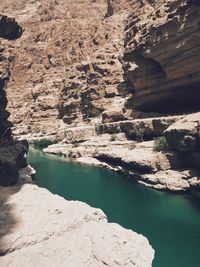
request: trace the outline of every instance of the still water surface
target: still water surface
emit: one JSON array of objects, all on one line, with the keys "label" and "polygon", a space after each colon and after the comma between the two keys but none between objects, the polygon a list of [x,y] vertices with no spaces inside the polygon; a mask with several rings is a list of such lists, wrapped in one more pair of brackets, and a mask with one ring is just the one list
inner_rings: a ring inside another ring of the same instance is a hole
[{"label": "still water surface", "polygon": [[69,200],[79,200],[87,203],[94,207],[100,208],[107,214],[109,222],[116,222],[129,229],[131,229],[146,236],[149,240],[156,253],[152,267],[200,267],[200,202],[185,195],[178,195],[161,192],[147,188],[132,181],[127,179],[123,176],[102,168],[88,166],[79,164],[67,163],[63,160],[56,157],[43,155],[41,151],[31,150],[29,154],[29,162],[37,171],[36,179],[35,181],[37,185],[47,188],[52,192],[62,196]]}]

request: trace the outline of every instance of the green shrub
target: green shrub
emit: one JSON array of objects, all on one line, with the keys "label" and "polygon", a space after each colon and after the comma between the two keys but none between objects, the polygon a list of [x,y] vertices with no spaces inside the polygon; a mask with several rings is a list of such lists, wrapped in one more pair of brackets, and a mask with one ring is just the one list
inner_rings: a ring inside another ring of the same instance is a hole
[{"label": "green shrub", "polygon": [[99,135],[102,133],[102,125],[101,124],[98,124],[95,126],[95,130],[98,136]]},{"label": "green shrub", "polygon": [[131,129],[128,134],[129,134],[129,136],[130,138],[139,142],[142,142],[143,140],[144,133],[143,129],[141,129],[136,127],[132,129]]},{"label": "green shrub", "polygon": [[116,141],[117,137],[117,135],[116,134],[112,134],[110,138],[111,143],[112,141]]},{"label": "green shrub", "polygon": [[167,141],[165,137],[163,136],[155,138],[154,142],[154,146],[153,150],[159,152],[159,151],[163,151],[167,149]]},{"label": "green shrub", "polygon": [[34,143],[34,147],[37,148],[43,149],[44,148],[48,147],[48,146],[56,143],[55,139],[53,142],[53,140],[45,139],[41,139],[43,140],[35,141]]}]

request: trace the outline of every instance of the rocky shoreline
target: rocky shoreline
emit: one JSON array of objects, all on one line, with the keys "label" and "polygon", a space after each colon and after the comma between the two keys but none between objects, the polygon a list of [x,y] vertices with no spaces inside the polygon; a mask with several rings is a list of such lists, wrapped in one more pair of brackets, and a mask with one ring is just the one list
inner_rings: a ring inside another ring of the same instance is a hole
[{"label": "rocky shoreline", "polygon": [[[49,146],[42,150],[46,153],[61,155],[69,159],[73,159],[77,162],[99,165],[115,171],[123,173],[135,180],[149,187],[157,189],[175,191],[189,191],[198,194],[200,186],[198,152],[199,134],[199,130],[198,126],[200,119],[200,113],[195,113],[191,115],[171,117],[165,117],[127,121],[99,125],[98,129],[100,133],[95,132],[95,127],[93,126],[88,133],[88,126],[84,127],[68,128],[62,131],[62,141]],[[164,136],[167,147],[165,151],[155,151],[155,142]],[[142,140],[138,141],[139,135],[130,137],[130,133],[136,133],[139,128]],[[58,133],[57,140],[61,137],[61,133]]]},{"label": "rocky shoreline", "polygon": [[151,267],[154,255],[154,251],[146,238],[130,230],[125,229],[119,225],[114,223],[108,223],[106,216],[100,209],[93,208],[86,204],[78,201],[68,201],[59,196],[55,195],[44,189],[30,183],[30,174],[33,175],[33,171],[30,167],[21,171],[21,178],[16,186],[6,187],[0,187],[0,230],[0,267],[33,266],[68,266],[73,267],[116,266],[123,266]]}]

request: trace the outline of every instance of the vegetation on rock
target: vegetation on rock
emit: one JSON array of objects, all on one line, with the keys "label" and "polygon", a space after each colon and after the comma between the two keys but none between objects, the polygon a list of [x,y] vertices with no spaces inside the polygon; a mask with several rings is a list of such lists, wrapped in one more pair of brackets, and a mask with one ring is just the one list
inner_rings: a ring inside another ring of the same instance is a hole
[{"label": "vegetation on rock", "polygon": [[112,134],[110,138],[110,140],[111,142],[116,141],[117,137],[117,135],[116,134]]},{"label": "vegetation on rock", "polygon": [[154,143],[154,151],[158,152],[166,150],[168,145],[167,142],[166,138],[163,136],[155,138]]},{"label": "vegetation on rock", "polygon": [[138,142],[142,142],[143,140],[144,134],[144,130],[142,128],[138,128],[136,127],[134,128],[129,131],[129,137],[132,139],[137,141]]}]

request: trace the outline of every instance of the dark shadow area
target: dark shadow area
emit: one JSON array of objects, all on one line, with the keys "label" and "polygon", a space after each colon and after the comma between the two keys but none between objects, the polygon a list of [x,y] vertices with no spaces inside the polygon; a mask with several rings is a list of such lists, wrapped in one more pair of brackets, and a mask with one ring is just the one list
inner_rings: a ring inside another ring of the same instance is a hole
[{"label": "dark shadow area", "polygon": [[6,254],[8,252],[9,248],[5,241],[4,242],[4,237],[12,232],[15,227],[16,227],[17,221],[13,213],[14,208],[12,204],[9,203],[9,199],[12,195],[16,193],[20,190],[21,186],[12,186],[6,187],[0,186],[0,256],[2,256]]},{"label": "dark shadow area", "polygon": [[173,88],[168,91],[163,91],[163,93],[158,93],[156,96],[156,92],[154,95],[148,97],[148,95],[144,97],[146,97],[146,102],[145,99],[141,101],[143,103],[139,104],[132,104],[134,105],[136,109],[141,110],[145,112],[159,112],[163,114],[170,115],[179,114],[183,114],[195,112],[200,110],[200,85],[199,83],[193,84],[191,84],[177,88]]},{"label": "dark shadow area", "polygon": [[[6,83],[9,79],[10,75],[10,70],[8,69],[9,63],[9,59],[4,53],[4,47],[1,46],[0,53],[1,72],[0,75],[0,256],[5,255],[9,250],[9,243],[4,240],[5,236],[11,233],[16,226],[17,222],[13,212],[15,208],[14,204],[8,203],[11,196],[19,191],[21,187],[22,183],[18,181],[18,184],[14,186],[10,186],[17,183],[19,175],[19,169],[27,166],[27,163],[25,155],[28,151],[28,144],[26,141],[22,142],[15,141],[12,136],[11,129],[12,123],[8,120],[9,114],[6,110],[7,103],[6,90]],[[0,15],[0,37],[9,40],[14,40],[18,38],[22,35],[22,29],[14,19],[6,16]]]},{"label": "dark shadow area", "polygon": [[6,16],[0,15],[0,38],[2,38],[10,40],[14,40],[21,37],[22,33],[23,32],[22,27],[20,27],[18,23],[13,18],[9,18]]}]

